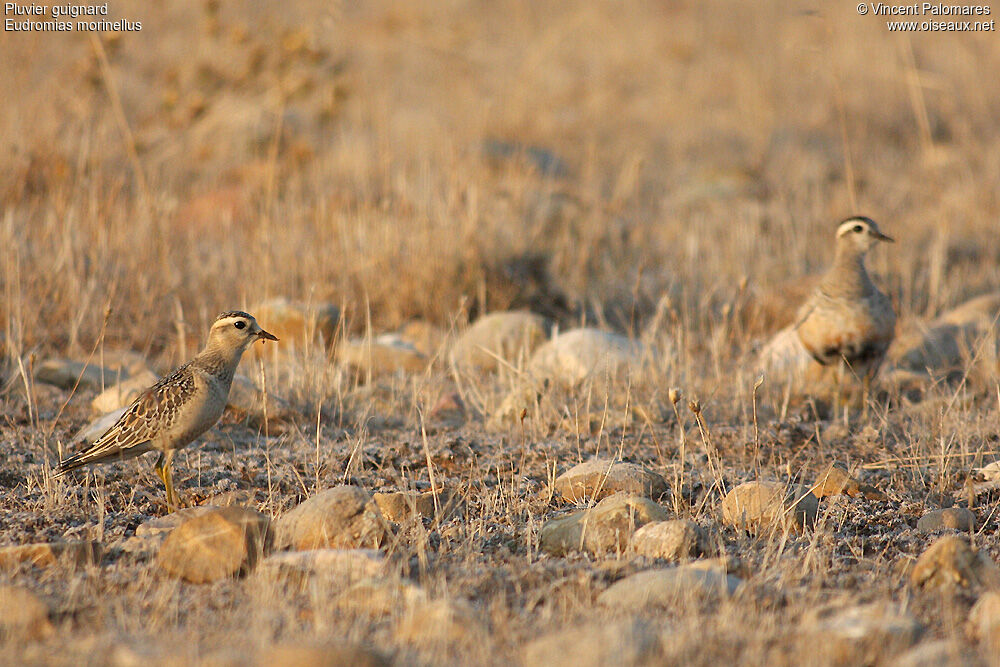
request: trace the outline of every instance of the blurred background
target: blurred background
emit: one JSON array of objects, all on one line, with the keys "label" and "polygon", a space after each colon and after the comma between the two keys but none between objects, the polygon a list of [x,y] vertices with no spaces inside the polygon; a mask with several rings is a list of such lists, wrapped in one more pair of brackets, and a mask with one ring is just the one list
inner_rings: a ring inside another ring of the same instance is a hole
[{"label": "blurred background", "polygon": [[1000,177],[999,43],[994,32],[889,34],[883,17],[858,15],[854,3],[760,2],[356,2],[289,0],[278,3],[178,0],[167,3],[110,2],[108,20],[142,21],[142,31],[127,33],[7,33],[0,47],[0,128],[6,159],[0,162],[2,319],[11,351],[90,348],[110,307],[106,340],[155,353],[171,344],[179,316],[197,340],[218,311],[279,296],[342,305],[348,331],[389,330],[417,317],[445,326],[493,310],[525,306],[566,324],[585,321],[633,335],[665,304],[693,338],[710,333],[726,304],[741,302],[741,345],[788,323],[804,280],[830,263],[835,223],[853,212],[871,215],[898,243],[869,260],[905,317],[925,316],[1000,284],[997,187]]}]

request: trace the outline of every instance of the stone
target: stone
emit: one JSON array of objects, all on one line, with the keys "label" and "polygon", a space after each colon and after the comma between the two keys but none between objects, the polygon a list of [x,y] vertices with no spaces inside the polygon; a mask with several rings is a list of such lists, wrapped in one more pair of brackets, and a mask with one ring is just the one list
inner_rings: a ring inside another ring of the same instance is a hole
[{"label": "stone", "polygon": [[518,368],[518,358],[526,361],[534,349],[547,338],[548,323],[542,316],[526,311],[505,311],[492,313],[482,316],[457,338],[451,349],[451,359],[458,367],[476,367],[483,370],[494,370],[505,363]]},{"label": "stone", "polygon": [[984,466],[975,469],[974,474],[970,475],[966,483],[967,489],[974,497],[984,493],[990,492],[1000,488],[1000,461],[994,461]]},{"label": "stone", "polygon": [[546,379],[565,386],[576,386],[591,377],[599,381],[607,379],[620,379],[640,369],[644,349],[641,343],[621,335],[590,328],[583,328],[561,333],[542,345],[534,352],[528,365],[529,374],[539,379]]},{"label": "stone", "polygon": [[605,459],[592,459],[583,463],[577,464],[557,477],[554,484],[555,490],[563,499],[572,502],[581,502],[591,499],[599,500],[620,492],[634,494],[656,499],[668,491],[667,485],[663,477],[636,464],[621,462],[615,462]]},{"label": "stone", "polygon": [[151,387],[160,379],[158,375],[146,369],[142,369],[134,375],[106,389],[95,397],[91,402],[92,412],[99,414],[106,414],[130,406],[133,401],[138,398],[140,394]]},{"label": "stone", "polygon": [[954,535],[947,535],[939,538],[924,551],[913,566],[910,575],[910,583],[915,588],[927,590],[934,589],[949,591],[959,588],[977,590],[1000,590],[1000,569],[984,551],[975,551],[965,538]]},{"label": "stone", "polygon": [[939,373],[962,368],[979,357],[995,359],[1000,350],[1000,341],[995,324],[997,317],[1000,313],[1000,291],[978,296],[952,309],[929,323],[918,323],[901,333],[890,351],[890,360],[898,368],[918,372],[933,371]]},{"label": "stone", "polygon": [[257,574],[264,580],[279,581],[285,584],[302,585],[312,580],[341,583],[354,581],[378,575],[384,571],[385,559],[379,551],[371,549],[314,549],[305,551],[290,551],[271,554],[258,565]]},{"label": "stone", "polygon": [[362,580],[346,586],[341,586],[332,601],[337,607],[355,613],[376,616],[383,616],[397,613],[401,609],[411,608],[426,604],[428,599],[427,593],[420,587],[405,581],[386,580],[380,577]]},{"label": "stone", "polygon": [[817,482],[810,490],[817,499],[830,496],[845,495],[852,497],[862,497],[872,500],[886,500],[886,495],[873,486],[861,483],[852,476],[843,468],[832,464],[817,478]]},{"label": "stone", "polygon": [[1000,648],[1000,592],[994,591],[987,591],[981,595],[969,612],[967,627],[968,633],[972,638],[985,643],[991,647]]},{"label": "stone", "polygon": [[275,523],[276,546],[280,549],[291,548],[297,550],[328,548],[346,549],[378,546],[386,536],[387,526],[377,504],[365,490],[355,486],[338,486],[318,493],[279,517]]},{"label": "stone", "polygon": [[778,482],[746,482],[729,491],[722,503],[722,519],[725,524],[756,532],[785,527],[794,532],[798,532],[815,521],[818,509],[817,498],[806,488],[799,485],[788,485]]},{"label": "stone", "polygon": [[251,490],[241,489],[225,491],[211,495],[200,502],[200,505],[205,506],[227,507],[233,505],[252,506],[257,503],[257,496],[255,492]]},{"label": "stone", "polygon": [[861,494],[860,483],[849,474],[847,470],[832,464],[825,472],[820,475],[811,491],[817,499],[837,495],[859,496]]},{"label": "stone", "polygon": [[713,543],[704,529],[696,523],[687,519],[672,520],[648,523],[637,530],[631,537],[629,547],[637,554],[651,558],[659,558],[674,561],[718,554],[718,548]]},{"label": "stone", "polygon": [[733,594],[742,582],[739,578],[728,574],[721,568],[699,568],[688,565],[681,565],[675,567],[643,571],[625,578],[615,583],[597,597],[597,602],[605,606],[636,610],[648,606],[673,607],[687,597],[692,596],[701,599],[718,599],[728,597]]},{"label": "stone", "polygon": [[801,341],[794,325],[790,325],[775,334],[758,352],[756,366],[765,375],[765,381],[780,386],[788,384],[796,385],[812,378],[812,366],[818,366]]},{"label": "stone", "polygon": [[638,619],[628,619],[603,622],[593,622],[562,629],[529,642],[523,649],[524,664],[530,666],[567,667],[603,667],[609,665],[630,665],[653,664],[659,650],[659,636],[648,622]]},{"label": "stone", "polygon": [[348,642],[303,643],[298,642],[290,643],[286,642],[268,646],[261,651],[258,659],[254,664],[260,667],[272,667],[278,665],[293,665],[297,667],[388,667],[391,663],[388,659],[370,647],[363,644]]},{"label": "stone", "polygon": [[54,628],[49,619],[49,606],[31,591],[23,587],[11,585],[0,585],[0,638],[7,640],[15,639],[26,640],[41,640],[54,634]]},{"label": "stone", "polygon": [[419,351],[410,343],[390,335],[384,335],[371,339],[354,339],[346,341],[338,347],[337,358],[340,363],[363,373],[371,373],[376,375],[389,374],[401,371],[414,373],[424,371],[429,363],[428,357]]},{"label": "stone", "polygon": [[634,531],[638,528],[652,521],[663,521],[669,518],[668,511],[647,498],[628,494],[617,494],[601,501],[592,508],[575,512],[549,521],[543,525],[539,533],[540,548],[549,554],[559,556],[581,549],[596,555],[615,550],[620,552],[625,549]]},{"label": "stone", "polygon": [[935,641],[926,641],[895,656],[892,662],[892,667],[939,667],[943,665],[975,665],[980,664],[971,652],[958,641],[950,640],[939,640]]},{"label": "stone", "polygon": [[251,509],[233,506],[213,510],[180,523],[165,539],[157,555],[157,562],[169,574],[194,583],[204,583],[248,573],[270,549],[272,537],[269,518]]},{"label": "stone", "polygon": [[[385,519],[398,523],[402,522],[417,516],[427,518],[433,518],[435,514],[434,492],[405,491],[407,492],[373,493],[373,498]],[[438,506],[443,506],[447,499],[439,491],[438,498]]]},{"label": "stone", "polygon": [[294,412],[289,403],[269,390],[266,393],[251,380],[245,376],[237,374],[233,379],[227,403],[227,409],[240,418],[246,420],[253,428],[263,429],[266,421],[270,433],[273,427],[274,432],[281,432],[294,416]]},{"label": "stone", "polygon": [[36,567],[46,568],[60,562],[64,562],[75,567],[79,567],[100,563],[102,548],[100,543],[92,541],[72,541],[66,542],[38,543],[14,546],[0,547],[0,568],[13,568],[21,564],[29,564]]},{"label": "stone", "polygon": [[845,608],[825,607],[808,613],[803,622],[802,633],[810,644],[822,644],[834,659],[831,664],[871,664],[882,663],[885,659],[910,647],[919,639],[922,629],[918,621],[908,614],[886,604],[876,603]]},{"label": "stone", "polygon": [[954,530],[962,532],[971,532],[976,530],[976,519],[975,514],[966,508],[956,507],[950,507],[930,511],[923,515],[917,522],[917,530],[924,533],[930,533],[942,530]]},{"label": "stone", "polygon": [[400,640],[421,645],[440,643],[447,644],[462,643],[475,640],[478,635],[486,631],[473,607],[464,601],[447,599],[439,599],[414,604],[401,619],[397,629],[397,636]]},{"label": "stone", "polygon": [[217,506],[207,504],[199,506],[180,509],[169,514],[151,519],[139,525],[134,532],[137,537],[154,539],[159,538],[163,539],[178,526],[190,519],[210,513],[221,508]]},{"label": "stone", "polygon": [[424,320],[413,320],[406,323],[395,332],[396,338],[411,345],[419,352],[428,357],[433,357],[439,353],[446,337],[446,332],[434,325]]},{"label": "stone", "polygon": [[282,296],[256,305],[251,311],[262,327],[279,338],[280,344],[276,347],[283,352],[309,349],[314,343],[329,348],[336,340],[340,321],[340,309],[332,303],[319,302],[315,304],[291,301]]},{"label": "stone", "polygon": [[126,380],[132,375],[127,368],[119,368],[103,367],[93,363],[88,364],[81,362],[65,359],[49,359],[40,364],[35,370],[36,381],[57,386],[63,389],[72,389],[79,379],[78,388],[100,391],[122,380]]}]

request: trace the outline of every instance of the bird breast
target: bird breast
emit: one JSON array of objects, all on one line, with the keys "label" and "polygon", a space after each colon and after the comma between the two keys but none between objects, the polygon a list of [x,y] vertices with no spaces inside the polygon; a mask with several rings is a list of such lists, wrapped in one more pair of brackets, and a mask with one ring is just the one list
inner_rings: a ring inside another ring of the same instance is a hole
[{"label": "bird breast", "polygon": [[881,358],[894,336],[895,318],[890,299],[878,291],[866,298],[854,300],[836,299],[820,293],[809,302],[797,329],[800,340],[809,352],[821,363],[831,363],[840,358],[862,361],[871,358]]}]

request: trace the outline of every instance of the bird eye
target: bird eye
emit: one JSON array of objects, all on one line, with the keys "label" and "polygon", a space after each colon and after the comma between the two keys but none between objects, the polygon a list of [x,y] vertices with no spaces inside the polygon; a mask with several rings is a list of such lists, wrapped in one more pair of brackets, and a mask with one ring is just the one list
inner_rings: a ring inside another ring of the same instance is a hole
[{"label": "bird eye", "polygon": [[246,322],[241,320],[238,321],[233,324],[236,328],[241,330],[245,328],[246,326]]},{"label": "bird eye", "polygon": [[852,231],[855,233],[860,233],[863,231],[863,227],[860,225],[855,225]]}]

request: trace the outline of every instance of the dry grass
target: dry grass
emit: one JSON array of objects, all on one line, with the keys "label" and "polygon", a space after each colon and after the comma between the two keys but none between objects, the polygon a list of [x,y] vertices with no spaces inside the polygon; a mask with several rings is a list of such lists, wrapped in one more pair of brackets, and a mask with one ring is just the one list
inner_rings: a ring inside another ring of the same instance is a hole
[{"label": "dry grass", "polygon": [[[335,589],[292,591],[254,578],[199,588],[170,581],[147,562],[114,552],[103,568],[14,572],[53,604],[61,639],[0,645],[3,660],[71,663],[131,659],[124,648],[157,657],[173,646],[190,662],[216,650],[331,637],[369,642],[402,664],[507,663],[533,638],[576,623],[621,618],[593,601],[610,582],[649,564],[631,556],[551,558],[537,552],[538,527],[561,508],[545,489],[553,474],[597,453],[642,463],[679,482],[666,505],[702,523],[715,523],[722,490],[754,477],[809,482],[832,461],[853,466],[891,500],[821,502],[821,522],[808,534],[754,538],[724,530],[726,550],[744,559],[748,585],[734,599],[716,604],[687,600],[668,610],[639,612],[663,637],[659,660],[694,663],[829,664],[845,658],[801,638],[802,616],[825,605],[883,601],[916,615],[927,640],[954,639],[972,656],[980,650],[963,635],[969,600],[912,597],[900,569],[930,542],[911,527],[924,508],[961,494],[967,471],[996,457],[1000,395],[996,369],[927,388],[917,402],[890,391],[866,429],[824,421],[815,401],[786,401],[769,380],[756,392],[748,358],[759,340],[786,323],[800,297],[797,284],[829,263],[835,222],[853,212],[869,214],[900,242],[869,259],[905,321],[928,316],[1000,284],[1000,252],[994,244],[1000,212],[1000,98],[991,82],[1000,58],[994,33],[890,35],[881,20],[844,8],[774,2],[626,3],[330,3],[296,0],[243,10],[228,1],[111,8],[144,24],[141,32],[95,42],[80,35],[11,35],[2,43],[0,123],[9,151],[0,168],[0,342],[4,350],[0,541],[14,543],[88,535],[114,545],[159,508],[152,471],[142,462],[96,469],[82,484],[48,480],[44,465],[86,419],[89,397],[31,384],[31,366],[52,355],[88,359],[125,347],[144,353],[162,370],[188,356],[217,312],[278,296],[336,303],[346,311],[344,336],[367,336],[422,318],[451,334],[482,312],[527,306],[569,328],[583,322],[643,338],[650,351],[642,374],[628,383],[602,378],[572,390],[554,389],[529,402],[530,418],[493,434],[483,424],[519,380],[523,360],[497,374],[467,374],[438,354],[425,373],[365,378],[316,350],[262,364],[269,390],[290,398],[302,418],[278,436],[230,422],[178,457],[178,487],[199,495],[250,489],[262,510],[276,515],[317,490],[351,479],[370,489],[426,488],[434,479],[464,501],[454,519],[405,526],[387,548],[397,578],[421,587],[431,599],[463,599],[474,611],[466,632],[427,643],[407,631],[413,611],[401,599],[383,614]],[[460,427],[437,424],[427,417],[442,392],[458,390],[476,414]],[[675,415],[666,396],[670,385],[701,401],[707,422],[703,434],[686,408]],[[980,500],[976,541],[997,556],[994,508]]]}]

